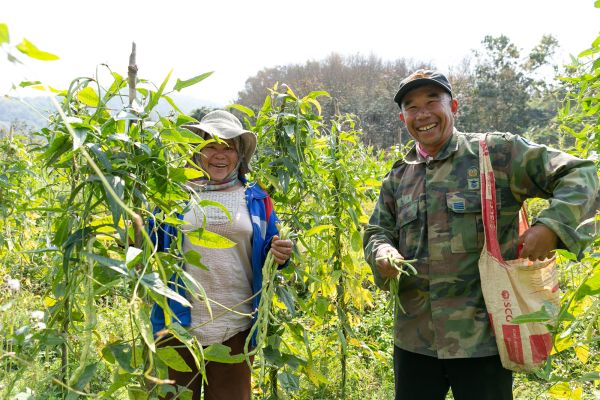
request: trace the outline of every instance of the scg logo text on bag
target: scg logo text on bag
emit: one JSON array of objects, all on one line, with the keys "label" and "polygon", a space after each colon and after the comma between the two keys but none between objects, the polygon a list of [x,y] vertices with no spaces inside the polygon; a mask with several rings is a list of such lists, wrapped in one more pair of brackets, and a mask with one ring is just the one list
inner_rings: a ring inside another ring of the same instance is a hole
[{"label": "scg logo text on bag", "polygon": [[510,292],[506,290],[501,291],[501,295],[503,299],[503,304],[506,322],[511,322],[513,318],[512,306],[510,300]]}]

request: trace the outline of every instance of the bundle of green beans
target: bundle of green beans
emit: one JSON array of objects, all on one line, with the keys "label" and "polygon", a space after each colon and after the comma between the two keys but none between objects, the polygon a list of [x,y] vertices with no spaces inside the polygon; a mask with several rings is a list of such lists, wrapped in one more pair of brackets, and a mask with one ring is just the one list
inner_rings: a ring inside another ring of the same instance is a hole
[{"label": "bundle of green beans", "polygon": [[394,308],[394,312],[398,309],[405,313],[406,313],[401,304],[398,291],[400,279],[404,275],[408,276],[413,275],[417,275],[417,271],[412,264],[416,261],[416,259],[410,260],[406,260],[396,253],[388,253],[386,256],[377,258],[377,261],[383,260],[387,260],[391,266],[397,270],[398,274],[394,277],[388,278],[390,293],[390,306]]},{"label": "bundle of green beans", "polygon": [[[268,331],[268,328],[271,317],[271,306],[273,297],[275,293],[275,279],[279,265],[276,261],[271,251],[269,251],[262,269],[262,286],[260,291],[261,295],[257,312],[257,318],[250,331],[245,343],[244,351],[248,364],[250,365],[250,357],[258,353],[264,347]],[[290,229],[286,225],[278,224],[279,233],[278,237],[283,240],[287,239],[290,233]],[[249,352],[251,338],[256,333],[256,347]],[[264,375],[264,361],[261,356],[260,374],[261,380]]]}]

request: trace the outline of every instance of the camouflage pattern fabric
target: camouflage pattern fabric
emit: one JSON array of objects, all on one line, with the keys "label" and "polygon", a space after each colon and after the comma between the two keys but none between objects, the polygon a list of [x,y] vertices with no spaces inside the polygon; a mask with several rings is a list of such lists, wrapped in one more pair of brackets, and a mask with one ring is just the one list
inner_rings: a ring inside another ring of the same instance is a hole
[{"label": "camouflage pattern fabric", "polygon": [[[413,148],[404,160],[398,161],[384,179],[379,198],[364,235],[365,258],[372,268],[376,284],[384,288],[385,283],[378,272],[375,259],[378,251],[393,245],[405,259],[414,259],[418,275],[401,278],[399,289],[400,302],[407,313],[398,312],[395,317],[395,344],[405,350],[440,358],[480,357],[498,354],[480,287],[478,261],[484,240],[481,210],[478,148],[482,133],[462,133],[455,130],[451,138],[435,157],[426,160]],[[532,223],[543,223],[557,234],[560,246],[580,256],[592,238],[591,228],[577,228],[580,222],[593,216],[599,207],[598,176],[593,162],[579,159],[562,152],[531,143],[521,137],[507,133],[493,133],[486,136],[496,177],[498,236],[504,259],[516,258],[518,234],[518,214],[524,199],[535,197],[550,199],[550,204]]]}]

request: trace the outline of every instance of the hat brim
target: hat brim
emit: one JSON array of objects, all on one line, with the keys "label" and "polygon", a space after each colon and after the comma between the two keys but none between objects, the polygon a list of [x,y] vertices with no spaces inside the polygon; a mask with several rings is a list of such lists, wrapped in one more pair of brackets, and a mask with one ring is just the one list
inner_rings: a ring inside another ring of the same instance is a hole
[{"label": "hat brim", "polygon": [[187,129],[203,137],[207,134],[211,136],[226,140],[234,139],[238,137],[243,141],[243,148],[241,173],[243,174],[250,171],[250,161],[256,150],[257,144],[257,138],[254,132],[242,129],[232,129],[231,126],[224,126],[220,127],[215,123],[208,124],[200,122],[199,123],[182,125],[182,127]]},{"label": "hat brim", "polygon": [[401,103],[406,94],[411,91],[417,88],[428,84],[432,84],[442,88],[452,97],[452,93],[451,88],[447,86],[440,82],[430,78],[419,78],[405,84],[397,93],[394,98],[394,100],[401,108],[402,104]]}]

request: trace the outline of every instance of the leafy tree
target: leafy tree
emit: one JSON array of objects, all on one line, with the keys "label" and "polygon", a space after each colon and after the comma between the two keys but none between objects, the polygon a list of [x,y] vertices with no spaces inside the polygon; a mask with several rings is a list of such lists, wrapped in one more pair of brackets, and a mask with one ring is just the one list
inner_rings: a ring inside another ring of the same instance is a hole
[{"label": "leafy tree", "polygon": [[207,114],[212,111],[216,109],[215,108],[208,106],[203,106],[198,108],[191,111],[189,115],[190,116],[195,119],[199,121]]},{"label": "leafy tree", "polygon": [[497,37],[487,36],[482,41],[483,51],[475,51],[475,63],[472,74],[468,65],[463,65],[458,75],[457,93],[461,103],[460,116],[456,126],[465,131],[507,131],[521,135],[530,130],[546,127],[554,115],[558,104],[553,92],[554,87],[546,82],[543,76],[535,76],[540,69],[548,65],[558,43],[552,36],[544,36],[536,47],[522,60],[519,49],[506,36],[502,35]]},{"label": "leafy tree", "polygon": [[384,62],[373,54],[367,57],[359,55],[345,57],[333,52],[326,59],[319,61],[309,61],[303,65],[289,65],[263,69],[254,76],[247,79],[245,89],[239,93],[237,102],[259,110],[269,89],[277,83],[286,84],[293,88],[299,93],[306,94],[314,90],[323,90],[328,92],[331,97],[322,101],[322,113],[325,120],[332,119],[336,113],[349,113],[357,116],[360,126],[365,133],[361,139],[364,143],[386,148],[409,139],[398,120],[398,107],[393,101],[400,79],[416,68],[429,67],[429,65],[401,59],[390,62]]}]

